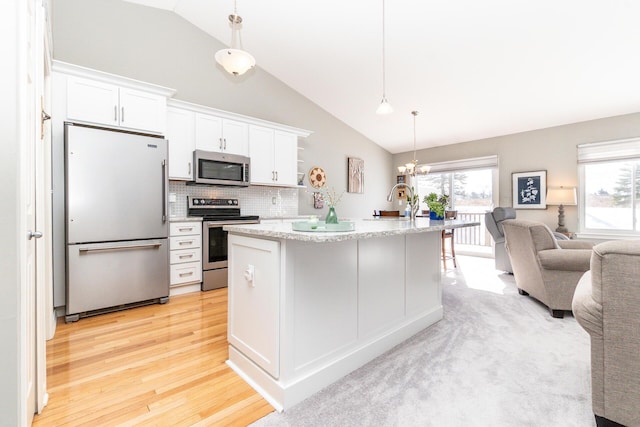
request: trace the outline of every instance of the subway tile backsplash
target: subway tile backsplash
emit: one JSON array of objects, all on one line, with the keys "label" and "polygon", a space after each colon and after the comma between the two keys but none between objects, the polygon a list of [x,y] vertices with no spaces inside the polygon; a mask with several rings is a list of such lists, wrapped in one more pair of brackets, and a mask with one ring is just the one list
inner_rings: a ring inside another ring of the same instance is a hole
[{"label": "subway tile backsplash", "polygon": [[241,215],[257,215],[261,217],[298,216],[298,188],[252,186],[243,188],[189,185],[182,181],[169,181],[169,193],[176,194],[176,202],[169,202],[169,212],[171,217],[187,217],[187,195],[196,197],[213,198],[237,198],[241,207]]}]

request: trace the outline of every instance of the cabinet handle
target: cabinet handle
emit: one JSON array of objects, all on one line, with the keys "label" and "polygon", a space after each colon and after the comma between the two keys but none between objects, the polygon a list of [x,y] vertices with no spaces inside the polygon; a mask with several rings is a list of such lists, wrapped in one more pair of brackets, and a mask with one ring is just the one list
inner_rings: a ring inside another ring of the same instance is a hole
[{"label": "cabinet handle", "polygon": [[223,139],[221,138],[219,138],[219,148],[222,152],[223,148]]},{"label": "cabinet handle", "polygon": [[124,113],[124,107],[121,107],[121,121],[123,124],[125,120],[124,116],[125,118]]},{"label": "cabinet handle", "polygon": [[189,272],[187,273],[179,273],[179,276],[182,277],[191,275],[195,274],[193,272]]},{"label": "cabinet handle", "polygon": [[118,116],[117,105],[114,105],[114,122],[117,122],[118,118]]},{"label": "cabinet handle", "polygon": [[278,181],[278,171],[275,171],[275,175],[276,179],[274,180]]},{"label": "cabinet handle", "polygon": [[187,255],[180,255],[179,257],[180,259],[191,258],[193,257],[193,254],[189,254]]},{"label": "cabinet handle", "polygon": [[192,171],[191,173],[191,162],[188,162],[188,175],[191,175]]},{"label": "cabinet handle", "polygon": [[193,227],[183,227],[179,228],[179,231],[192,231],[193,229]]},{"label": "cabinet handle", "polygon": [[227,148],[227,143],[226,138],[223,138],[224,144],[223,150],[224,148],[225,152]]},{"label": "cabinet handle", "polygon": [[180,245],[190,245],[194,243],[194,240],[185,240],[187,241],[181,241],[177,243]]}]

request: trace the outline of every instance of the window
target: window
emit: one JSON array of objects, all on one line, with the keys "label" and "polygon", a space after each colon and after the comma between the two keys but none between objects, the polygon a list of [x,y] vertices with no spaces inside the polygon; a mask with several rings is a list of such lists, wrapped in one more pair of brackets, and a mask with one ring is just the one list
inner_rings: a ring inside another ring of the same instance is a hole
[{"label": "window", "polygon": [[588,233],[627,234],[639,234],[640,230],[637,221],[638,211],[640,207],[640,138],[578,145],[578,158],[581,184],[581,231]]},{"label": "window", "polygon": [[449,209],[458,211],[458,219],[477,221],[482,224],[478,227],[461,229],[455,234],[456,244],[468,245],[475,248],[490,246],[491,241],[484,224],[484,213],[491,210],[494,204],[494,195],[497,184],[497,156],[486,157],[432,164],[430,174],[416,176],[415,186],[422,206],[426,209],[422,201],[430,192],[450,195],[451,205]]}]

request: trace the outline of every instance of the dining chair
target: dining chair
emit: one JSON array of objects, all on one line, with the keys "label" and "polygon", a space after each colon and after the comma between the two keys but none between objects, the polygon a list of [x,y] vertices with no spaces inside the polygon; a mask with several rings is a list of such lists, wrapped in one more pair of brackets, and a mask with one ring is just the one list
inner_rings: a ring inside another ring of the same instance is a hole
[{"label": "dining chair", "polygon": [[[457,268],[457,265],[455,256],[454,233],[455,229],[446,229],[441,231],[441,239],[442,257],[443,265],[445,270],[447,269],[446,262],[448,258],[452,259],[454,268]],[[445,211],[445,220],[456,219],[457,215],[457,210],[451,211]],[[451,256],[447,255],[445,245],[446,240],[450,240],[450,246]]]}]

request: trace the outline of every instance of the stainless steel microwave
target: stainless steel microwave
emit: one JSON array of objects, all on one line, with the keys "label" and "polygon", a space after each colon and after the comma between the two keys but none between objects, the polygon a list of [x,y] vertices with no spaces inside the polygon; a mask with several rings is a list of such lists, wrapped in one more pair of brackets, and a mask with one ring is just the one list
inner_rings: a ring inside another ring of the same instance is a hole
[{"label": "stainless steel microwave", "polygon": [[200,150],[194,150],[194,182],[197,184],[206,184],[242,187],[249,186],[250,182],[250,158],[245,156]]}]

